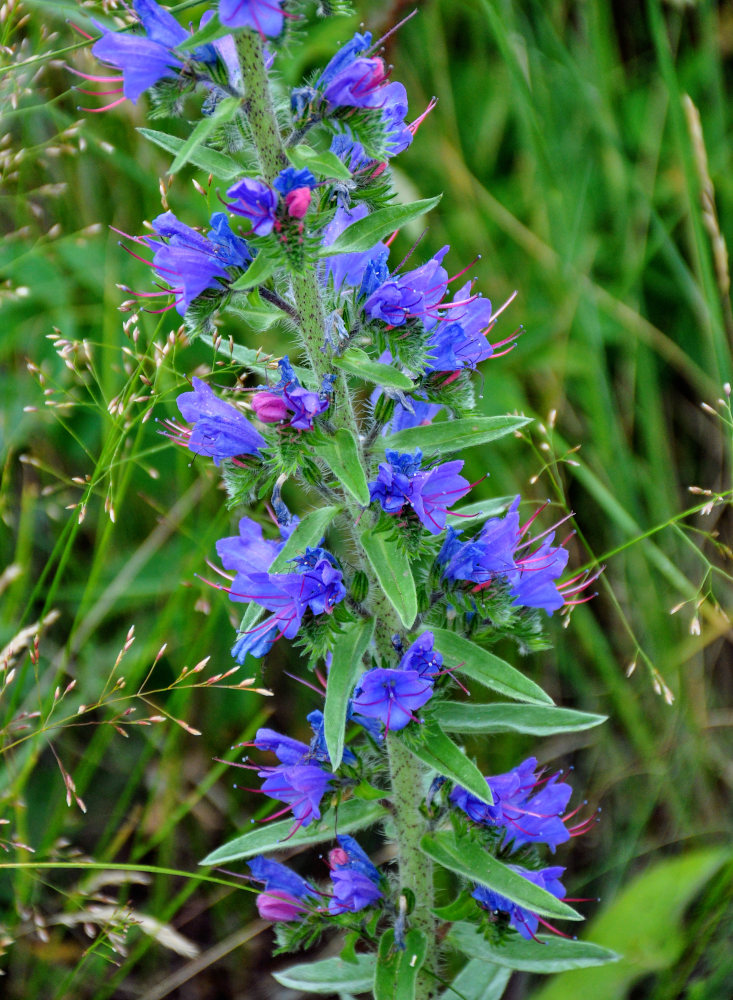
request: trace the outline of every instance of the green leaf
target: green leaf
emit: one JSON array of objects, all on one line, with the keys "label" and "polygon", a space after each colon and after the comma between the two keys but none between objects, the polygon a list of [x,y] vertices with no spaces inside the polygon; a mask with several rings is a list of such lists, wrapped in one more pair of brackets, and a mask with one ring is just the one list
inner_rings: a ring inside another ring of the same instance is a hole
[{"label": "green leaf", "polygon": [[[222,339],[218,340],[215,348],[213,337],[208,334],[201,334],[200,340],[217,351],[217,353],[250,369],[265,374],[272,374],[270,363],[271,355],[263,354],[261,350],[257,350],[237,344],[232,345],[226,340]],[[297,366],[293,366],[293,370],[302,383],[307,384],[312,377],[312,372]]]},{"label": "green leaf", "polygon": [[335,154],[329,151],[318,151],[306,145],[300,145],[286,151],[288,156],[293,165],[299,168],[306,168],[315,174],[331,179],[350,181],[352,177],[350,170]]},{"label": "green leaf", "polygon": [[379,240],[413,220],[428,212],[438,204],[442,196],[422,200],[406,205],[389,206],[373,212],[348,226],[332,244],[320,247],[319,256],[326,257],[341,254],[366,251],[372,248]]},{"label": "green leaf", "polygon": [[325,842],[334,839],[336,827],[339,833],[350,833],[375,824],[387,814],[385,808],[377,803],[358,799],[351,799],[341,805],[324,819],[300,828],[293,836],[289,837],[295,821],[289,819],[260,826],[232,840],[211,852],[200,864],[205,866],[218,865],[252,857],[265,852]]},{"label": "green leaf", "polygon": [[601,968],[591,968],[569,972],[553,978],[533,995],[533,1000],[566,1000],[570,996],[587,997],[597,1000],[622,1000],[630,995],[633,984],[644,976],[673,968],[690,947],[688,909],[707,881],[715,876],[721,886],[729,883],[731,872],[731,853],[729,845],[722,848],[694,850],[658,861],[629,882],[595,919],[587,933],[623,956],[618,963]]},{"label": "green leaf", "polygon": [[426,835],[421,838],[420,848],[437,863],[476,883],[485,886],[524,908],[545,917],[578,920],[584,919],[576,910],[559,900],[547,891],[533,884],[495,858],[478,844],[466,837],[458,839],[453,831],[442,831]]},{"label": "green leaf", "polygon": [[455,978],[452,987],[441,994],[440,1000],[498,1000],[502,997],[511,976],[511,970],[497,966],[493,968],[477,959],[468,962]]},{"label": "green leaf", "polygon": [[423,725],[396,733],[396,737],[401,740],[414,755],[444,776],[462,786],[483,802],[493,805],[493,798],[487,782],[479,769],[454,742],[447,737],[434,718],[427,718]]},{"label": "green leaf", "polygon": [[411,391],[414,387],[413,380],[390,365],[372,360],[362,349],[352,347],[347,349],[342,356],[333,359],[333,365],[338,368],[369,382],[385,387],[406,391]]},{"label": "green leaf", "polygon": [[488,518],[500,515],[506,511],[513,500],[515,496],[505,496],[477,502],[460,507],[448,512],[447,525],[464,527],[468,525],[480,523]]},{"label": "green leaf", "polygon": [[402,549],[383,532],[377,533],[368,528],[361,536],[361,541],[369,561],[385,594],[397,612],[403,625],[409,629],[414,623],[417,613],[417,598],[415,585],[408,558]]},{"label": "green leaf", "polygon": [[216,40],[230,34],[232,30],[230,26],[222,25],[218,18],[218,14],[214,13],[206,25],[177,45],[174,51],[187,52]]},{"label": "green leaf", "polygon": [[288,561],[296,556],[303,554],[306,548],[318,546],[329,524],[341,510],[340,506],[332,505],[312,510],[302,518],[288,539],[277,557],[271,565],[269,573],[288,572]]},{"label": "green leaf", "polygon": [[274,978],[283,986],[304,992],[330,994],[348,991],[357,994],[371,990],[376,966],[376,954],[357,954],[355,962],[345,961],[340,958],[330,958],[316,962],[297,965],[283,971],[273,973]]},{"label": "green leaf", "polygon": [[427,941],[424,934],[415,928],[406,933],[404,949],[396,948],[394,942],[394,931],[390,927],[382,936],[379,943],[378,958],[375,970],[373,988],[375,1000],[414,1000],[418,973],[424,962],[427,952]]},{"label": "green leaf", "polygon": [[362,658],[371,640],[375,621],[371,619],[345,625],[336,647],[328,679],[324,711],[324,733],[332,770],[336,771],[341,763],[343,755],[346,719],[348,701],[356,681],[363,669]]},{"label": "green leaf", "polygon": [[513,732],[537,736],[546,736],[563,733],[583,731],[597,726],[606,721],[607,717],[568,709],[531,705],[519,705],[504,703],[481,704],[452,702],[439,702],[432,708],[432,713],[445,731],[474,734],[487,734],[505,732]]},{"label": "green leaf", "polygon": [[514,667],[492,653],[454,633],[443,629],[432,629],[435,639],[435,647],[440,650],[447,662],[445,666],[475,680],[490,689],[516,700],[536,704],[553,705],[552,699],[537,685]]},{"label": "green leaf", "polygon": [[517,935],[496,944],[488,942],[474,925],[469,923],[458,923],[451,929],[448,939],[451,946],[473,959],[520,971],[540,973],[552,973],[607,964],[618,961],[621,956],[610,950],[589,942],[568,940],[549,935],[540,935],[536,941],[528,941]]},{"label": "green leaf", "polygon": [[218,126],[229,121],[235,116],[241,105],[241,100],[228,96],[217,105],[213,114],[200,119],[191,133],[181,146],[167,171],[170,176],[176,173],[191,159],[197,147],[202,145]]},{"label": "green leaf", "polygon": [[262,284],[269,279],[278,267],[278,261],[260,250],[245,272],[230,285],[230,290],[239,291],[249,289]]},{"label": "green leaf", "polygon": [[469,890],[464,888],[460,893],[458,897],[445,906],[433,908],[432,912],[439,920],[449,922],[455,922],[476,913],[476,901],[473,899]]},{"label": "green leaf", "polygon": [[[199,145],[192,152],[189,158],[192,163],[222,180],[226,181],[236,178],[241,172],[241,167],[226,155]],[[155,144],[176,156],[187,141],[156,130],[145,128],[137,128],[138,132]]]},{"label": "green leaf", "polygon": [[324,459],[344,487],[361,506],[366,507],[370,502],[370,493],[365,473],[361,462],[358,445],[352,434],[344,428],[340,428],[333,436],[317,439],[313,446],[317,455]]},{"label": "green leaf", "polygon": [[508,416],[462,418],[405,429],[383,439],[379,444],[386,449],[407,452],[420,448],[425,454],[438,455],[490,442],[512,433],[530,423],[532,418],[506,415]]}]

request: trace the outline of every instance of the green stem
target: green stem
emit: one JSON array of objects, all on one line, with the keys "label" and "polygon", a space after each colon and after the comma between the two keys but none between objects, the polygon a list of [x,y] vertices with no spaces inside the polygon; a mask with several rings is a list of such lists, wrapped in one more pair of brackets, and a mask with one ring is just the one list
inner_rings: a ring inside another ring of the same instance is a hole
[{"label": "green stem", "polygon": [[[437,948],[435,920],[431,912],[433,905],[433,872],[431,862],[420,849],[420,840],[426,826],[419,807],[425,769],[392,734],[388,732],[386,740],[391,779],[401,887],[414,893],[415,903],[409,924],[425,933],[428,943],[428,957],[425,970],[418,978],[415,1000],[431,1000],[435,995]],[[261,40],[254,33],[246,32],[237,41],[246,91],[244,107],[265,179],[269,182],[288,164],[264,65]],[[317,381],[333,371],[329,356],[324,351],[325,319],[322,297],[315,268],[311,267],[291,280],[305,354]],[[370,608],[376,620],[375,638],[380,656],[386,659],[394,656],[390,638],[401,627],[371,568],[360,545],[360,533],[354,526],[360,511],[344,493],[344,501],[352,526],[352,538],[361,555],[361,563],[369,578]],[[339,407],[330,417],[334,426],[348,428],[356,441],[360,442],[358,422],[344,377],[340,378]]]}]

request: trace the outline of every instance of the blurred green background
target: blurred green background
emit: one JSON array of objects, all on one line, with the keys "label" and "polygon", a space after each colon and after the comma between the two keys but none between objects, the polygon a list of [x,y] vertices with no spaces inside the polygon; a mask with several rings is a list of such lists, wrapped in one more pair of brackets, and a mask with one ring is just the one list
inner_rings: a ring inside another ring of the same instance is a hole
[{"label": "blurred green background", "polygon": [[[726,1000],[733,980],[731,815],[733,695],[730,647],[730,417],[724,385],[731,379],[731,321],[726,246],[733,222],[730,101],[733,7],[709,2],[606,3],[601,0],[427,0],[358,4],[358,16],[322,24],[280,69],[288,85],[319,64],[362,23],[379,33],[416,7],[418,14],[387,42],[387,58],[407,88],[413,117],[436,95],[440,101],[394,169],[404,199],[444,192],[419,250],[425,257],[448,241],[453,273],[481,254],[473,272],[496,306],[519,290],[502,329],[526,328],[514,353],[483,365],[481,407],[491,414],[518,410],[537,417],[530,435],[470,454],[470,478],[491,472],[475,496],[520,493],[578,513],[571,565],[606,564],[597,599],[549,625],[555,648],[521,663],[562,705],[608,714],[603,728],[537,744],[523,737],[484,740],[468,747],[487,771],[497,773],[529,755],[574,770],[575,800],[602,807],[602,822],[561,852],[570,895],[593,897],[583,935],[626,954],[621,964],[542,981],[518,973],[507,996]],[[202,583],[217,538],[232,533],[237,516],[225,510],[215,470],[169,444],[156,421],[172,415],[184,373],[212,369],[211,351],[175,337],[175,313],[131,319],[117,284],[149,288],[149,271],[121,251],[111,226],[133,235],[161,210],[160,181],[170,160],[135,132],[145,122],[146,100],[97,115],[76,109],[102,103],[75,90],[65,62],[93,74],[95,64],[67,18],[88,29],[90,15],[110,16],[115,4],[8,1],[0,9],[0,170],[0,341],[2,489],[0,493],[0,648],[28,629],[1,657],[0,870],[0,889],[0,963],[9,1000],[295,997],[267,976],[271,938],[235,877],[214,873],[230,886],[187,877],[205,854],[267,811],[215,757],[234,759],[263,720],[300,737],[316,697],[283,674],[294,654],[277,647],[254,683],[274,690],[274,699],[176,678],[208,656],[197,682],[229,669],[233,617],[225,597]],[[203,206],[187,172],[166,188],[169,206],[191,225],[204,222],[218,200]],[[285,344],[232,323],[220,332],[274,352]],[[135,876],[106,867],[124,863],[180,871]],[[79,857],[101,863],[99,878],[73,869]],[[197,22],[204,5],[180,4],[179,20]],[[115,662],[133,624],[136,638],[115,669]],[[419,230],[402,235],[397,260]],[[129,724],[162,714],[164,722]]]}]

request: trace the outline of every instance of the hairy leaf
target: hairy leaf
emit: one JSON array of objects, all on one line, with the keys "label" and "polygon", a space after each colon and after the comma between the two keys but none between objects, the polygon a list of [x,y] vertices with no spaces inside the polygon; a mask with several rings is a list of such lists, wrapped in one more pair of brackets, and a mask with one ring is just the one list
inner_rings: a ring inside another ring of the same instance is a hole
[{"label": "hairy leaf", "polygon": [[411,727],[396,734],[412,753],[439,773],[465,788],[481,801],[492,806],[494,800],[490,789],[480,770],[455,743],[446,736],[434,718],[428,718],[422,726]]},{"label": "hairy leaf", "polygon": [[318,151],[306,145],[302,144],[287,150],[288,156],[293,165],[299,168],[306,168],[315,174],[331,179],[346,181],[351,181],[352,177],[350,170],[335,154],[329,151]]},{"label": "hairy leaf", "polygon": [[349,991],[356,994],[363,993],[371,989],[376,965],[376,954],[356,954],[356,962],[346,961],[340,958],[329,958],[317,962],[300,964],[283,971],[273,973],[274,978],[283,986],[304,992],[329,994]]},{"label": "hairy leaf", "polygon": [[514,732],[537,736],[545,736],[562,733],[582,731],[600,725],[608,717],[563,708],[502,703],[482,704],[451,702],[440,702],[433,707],[433,714],[444,730],[472,734],[484,734],[504,732]]},{"label": "hairy leaf", "polygon": [[386,810],[376,802],[353,798],[342,804],[320,821],[311,823],[308,827],[301,827],[293,836],[289,836],[294,824],[292,819],[275,822],[260,826],[232,840],[211,852],[200,864],[205,866],[218,865],[252,857],[265,852],[325,842],[334,839],[336,833],[350,833],[372,825],[386,816]]},{"label": "hairy leaf", "polygon": [[453,925],[448,940],[452,946],[471,958],[520,971],[540,973],[553,973],[602,965],[619,960],[620,956],[611,950],[589,942],[571,940],[549,935],[540,935],[536,941],[526,940],[517,935],[494,945],[486,940],[473,924],[461,922]]},{"label": "hairy leaf", "polygon": [[261,250],[255,257],[245,272],[229,286],[234,291],[242,291],[262,284],[270,278],[279,265],[278,261]]},{"label": "hairy leaf", "polygon": [[414,388],[413,380],[408,376],[400,372],[393,366],[372,360],[364,351],[358,348],[351,347],[346,350],[342,356],[333,359],[334,366],[369,382],[385,387],[408,391]]},{"label": "hairy leaf", "polygon": [[490,442],[517,431],[531,422],[531,418],[520,416],[496,416],[488,417],[461,418],[428,425],[404,429],[383,439],[380,444],[389,449],[404,452],[409,452],[419,448],[426,454],[439,455]]},{"label": "hairy leaf", "polygon": [[405,205],[394,205],[380,209],[349,225],[339,237],[331,245],[320,247],[319,256],[324,257],[355,252],[363,252],[370,249],[381,239],[411,221],[432,210],[439,202],[442,195]]},{"label": "hairy leaf", "polygon": [[514,667],[492,653],[456,634],[444,629],[432,629],[435,639],[435,646],[444,656],[447,667],[473,679],[490,689],[516,700],[535,704],[552,705],[552,699],[537,685]]},{"label": "hairy leaf", "polygon": [[511,970],[497,966],[493,968],[486,963],[476,959],[471,959],[464,967],[455,978],[452,987],[441,994],[440,1000],[499,1000],[503,995],[511,975]]},{"label": "hairy leaf", "polygon": [[377,533],[368,528],[361,536],[361,541],[369,561],[385,594],[397,612],[403,625],[409,629],[414,622],[417,612],[417,597],[415,585],[408,557],[398,544],[383,532]]},{"label": "hairy leaf", "polygon": [[313,446],[317,455],[325,460],[340,482],[361,506],[368,506],[370,502],[370,493],[365,473],[361,463],[357,442],[348,430],[341,428],[332,436],[315,441]]},{"label": "hairy leaf", "polygon": [[331,669],[329,673],[324,711],[324,727],[326,743],[333,772],[337,770],[342,761],[348,701],[354,686],[363,668],[361,659],[371,640],[374,627],[374,620],[363,620],[345,626],[334,652]]},{"label": "hairy leaf", "polygon": [[189,136],[182,144],[168,170],[169,175],[175,174],[192,158],[193,154],[220,125],[229,121],[235,116],[242,103],[238,98],[228,97],[221,101],[211,115],[201,118]]},{"label": "hairy leaf", "polygon": [[[199,146],[193,149],[188,158],[192,163],[222,180],[228,181],[240,176],[242,168],[228,156],[223,153]],[[145,128],[138,128],[139,133],[158,146],[174,154],[178,154],[187,141],[156,130]]]},{"label": "hairy leaf", "polygon": [[414,1000],[418,973],[424,962],[427,952],[427,941],[425,935],[417,929],[412,929],[405,935],[404,948],[395,947],[394,932],[390,927],[382,936],[379,943],[378,958],[375,970],[373,990],[375,1000]]},{"label": "hairy leaf", "polygon": [[578,920],[583,920],[582,915],[547,891],[533,884],[495,858],[478,844],[466,837],[458,839],[454,831],[441,831],[434,834],[427,834],[422,837],[420,845],[422,850],[436,862],[475,883],[485,886],[524,908],[545,917]]}]

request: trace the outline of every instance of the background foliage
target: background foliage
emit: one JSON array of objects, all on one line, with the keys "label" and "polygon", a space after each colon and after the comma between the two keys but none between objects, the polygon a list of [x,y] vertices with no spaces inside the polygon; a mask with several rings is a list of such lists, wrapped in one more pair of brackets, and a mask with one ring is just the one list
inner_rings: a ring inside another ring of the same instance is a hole
[{"label": "background foliage", "polygon": [[[471,453],[469,478],[491,472],[474,497],[522,493],[576,510],[579,530],[571,558],[578,567],[596,557],[607,564],[597,601],[574,610],[569,630],[553,626],[554,651],[531,654],[536,679],[564,705],[610,715],[607,726],[542,744],[545,760],[575,768],[574,785],[603,810],[603,822],[566,852],[570,895],[595,896],[587,937],[627,954],[624,963],[543,983],[522,972],[510,985],[511,998],[587,992],[595,997],[723,998],[731,975],[731,784],[730,557],[726,503],[715,498],[730,489],[730,415],[723,386],[731,377],[731,320],[724,245],[733,206],[730,105],[733,22],[730,7],[714,4],[424,0],[416,17],[386,44],[416,114],[437,94],[441,101],[396,169],[406,198],[445,192],[419,250],[425,257],[448,241],[454,262],[482,254],[474,272],[496,305],[518,288],[510,316],[526,330],[513,354],[483,365],[483,408],[488,415],[517,410],[537,418],[530,435]],[[275,698],[224,688],[241,676],[206,683],[231,667],[228,602],[200,580],[217,538],[232,532],[216,476],[158,433],[184,374],[213,364],[209,348],[186,346],[170,318],[116,312],[126,293],[115,286],[148,287],[149,273],[120,250],[111,227],[134,234],[161,209],[160,179],[169,161],[135,132],[145,114],[128,104],[97,116],[76,109],[100,101],[74,91],[64,62],[94,73],[85,45],[64,19],[84,25],[114,5],[6,0],[2,8],[0,321],[2,489],[0,648],[28,629],[0,658],[2,744],[0,918],[8,998],[294,997],[264,974],[269,938],[237,878],[217,871],[204,882],[197,861],[268,808],[239,788],[224,763],[266,718],[296,736],[313,696],[286,676],[288,651],[276,648],[254,685],[272,689]],[[413,8],[398,2],[359,4],[360,17],[329,22],[281,70],[289,81],[324,61],[363,19],[377,32]],[[536,749],[523,737],[468,746],[486,770],[497,773]],[[188,222],[204,222],[209,212],[183,170],[161,195]],[[220,332],[277,354],[284,346],[243,325]],[[85,856],[101,864],[97,876],[72,866]],[[197,21],[203,6],[187,3],[180,19]],[[180,672],[210,659],[190,680]],[[134,641],[114,666],[134,624]],[[401,236],[406,252],[419,229]]]}]

